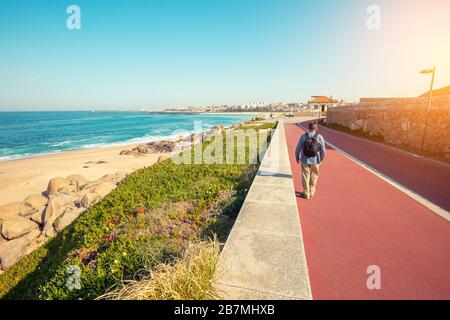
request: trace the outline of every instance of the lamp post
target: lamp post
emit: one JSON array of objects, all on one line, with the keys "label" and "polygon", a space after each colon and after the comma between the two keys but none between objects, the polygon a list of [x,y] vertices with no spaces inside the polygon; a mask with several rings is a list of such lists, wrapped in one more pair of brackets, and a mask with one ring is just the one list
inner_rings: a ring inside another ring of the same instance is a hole
[{"label": "lamp post", "polygon": [[420,151],[421,155],[423,155],[424,149],[425,137],[428,124],[428,121],[429,115],[432,99],[433,86],[434,82],[436,68],[434,67],[431,69],[425,69],[420,72],[422,74],[432,74],[431,82],[428,100],[427,110],[425,118],[425,125],[422,136],[421,147]]}]

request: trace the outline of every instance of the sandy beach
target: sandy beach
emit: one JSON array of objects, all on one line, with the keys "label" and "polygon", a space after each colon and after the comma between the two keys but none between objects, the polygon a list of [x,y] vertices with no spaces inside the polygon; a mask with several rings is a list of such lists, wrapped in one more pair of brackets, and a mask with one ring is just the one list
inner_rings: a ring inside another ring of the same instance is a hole
[{"label": "sandy beach", "polygon": [[129,145],[97,148],[65,152],[61,153],[15,160],[0,162],[0,205],[22,200],[30,194],[40,194],[45,191],[49,180],[54,177],[64,177],[74,174],[78,174],[82,175],[89,180],[94,180],[98,179],[104,175],[124,171],[130,172],[137,169],[153,165],[158,159],[161,154],[151,154],[143,155],[138,157],[130,155],[119,155],[120,151],[131,149],[139,144],[131,144]]}]

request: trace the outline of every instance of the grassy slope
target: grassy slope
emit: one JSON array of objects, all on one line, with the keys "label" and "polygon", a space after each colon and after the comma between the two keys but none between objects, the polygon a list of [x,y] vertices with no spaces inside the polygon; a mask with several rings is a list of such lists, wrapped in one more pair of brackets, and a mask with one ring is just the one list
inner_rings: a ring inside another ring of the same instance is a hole
[{"label": "grassy slope", "polygon": [[[257,165],[237,164],[186,165],[165,161],[148,168],[138,170],[125,179],[118,188],[88,210],[69,227],[42,247],[36,250],[0,276],[0,297],[7,299],[74,299],[78,298],[91,299],[103,294],[109,287],[131,277],[141,269],[150,270],[160,263],[173,261],[182,255],[188,243],[217,233],[222,239],[226,236],[243,201],[256,171]],[[66,285],[68,266],[78,266],[81,270],[82,289],[69,290]],[[143,214],[136,216],[133,210],[138,206],[143,208]]]}]

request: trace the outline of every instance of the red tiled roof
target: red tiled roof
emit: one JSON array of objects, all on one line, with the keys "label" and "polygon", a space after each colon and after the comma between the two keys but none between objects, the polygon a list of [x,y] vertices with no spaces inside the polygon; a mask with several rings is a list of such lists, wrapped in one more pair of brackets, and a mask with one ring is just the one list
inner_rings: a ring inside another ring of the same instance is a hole
[{"label": "red tiled roof", "polygon": [[313,99],[308,102],[311,103],[337,103],[337,101],[329,97],[325,96],[312,96]]}]

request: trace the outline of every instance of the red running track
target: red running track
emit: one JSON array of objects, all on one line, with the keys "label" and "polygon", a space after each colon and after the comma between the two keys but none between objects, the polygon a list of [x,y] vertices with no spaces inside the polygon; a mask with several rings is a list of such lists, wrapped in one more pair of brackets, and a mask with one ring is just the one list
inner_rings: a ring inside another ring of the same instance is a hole
[{"label": "red running track", "polygon": [[[427,208],[335,150],[329,149],[325,160],[321,167],[317,194],[313,199],[307,200],[297,197],[299,212],[312,292],[314,299],[450,299],[450,223]],[[286,124],[285,129],[296,193],[302,191],[300,171],[300,165],[296,164],[294,152],[299,137],[304,131],[294,124]],[[381,268],[381,290],[369,290],[366,285],[368,277],[367,268],[373,264]],[[365,147],[363,140],[351,141],[355,149]],[[340,148],[340,142],[335,140],[333,144]],[[329,131],[324,137],[329,138]]]},{"label": "red running track", "polygon": [[[450,166],[439,162],[416,156],[410,153],[391,147],[387,147],[381,144],[353,136],[320,126],[320,130],[325,139],[329,142],[373,168],[444,209],[450,212]],[[303,127],[308,124],[304,123]]]}]

